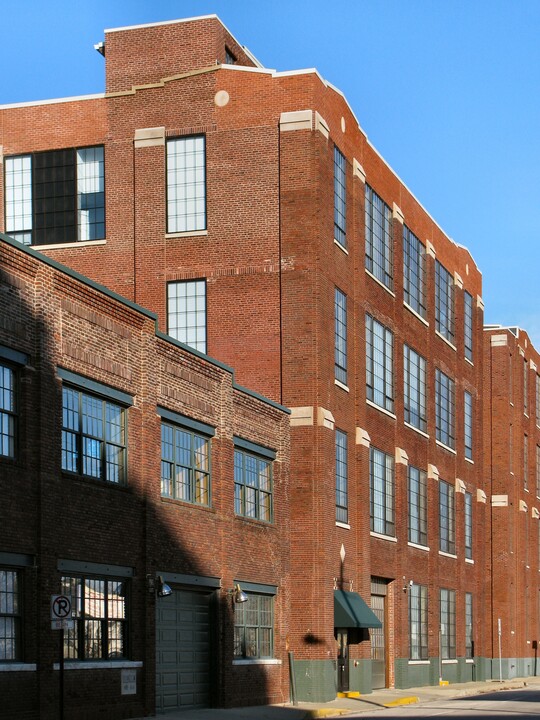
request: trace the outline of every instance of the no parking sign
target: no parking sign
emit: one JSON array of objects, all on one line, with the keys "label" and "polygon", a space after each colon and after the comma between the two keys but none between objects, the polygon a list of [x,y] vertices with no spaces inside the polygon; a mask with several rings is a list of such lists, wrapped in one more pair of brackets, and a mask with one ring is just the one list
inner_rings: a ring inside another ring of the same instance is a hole
[{"label": "no parking sign", "polygon": [[74,628],[74,621],[72,617],[72,601],[71,596],[63,595],[51,595],[51,625],[52,629],[61,629],[65,630]]}]

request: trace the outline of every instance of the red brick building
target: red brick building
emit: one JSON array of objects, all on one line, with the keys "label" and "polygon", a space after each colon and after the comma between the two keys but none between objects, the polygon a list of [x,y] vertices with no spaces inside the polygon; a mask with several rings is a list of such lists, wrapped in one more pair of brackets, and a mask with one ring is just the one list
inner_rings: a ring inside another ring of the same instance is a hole
[{"label": "red brick building", "polygon": [[[165,710],[170,706],[231,705],[287,701],[288,693],[286,638],[289,631],[289,416],[283,407],[237,385],[229,367],[184,347],[156,330],[156,316],[3,235],[0,239],[0,332],[1,422],[0,485],[3,511],[0,526],[0,715],[11,720],[59,718],[61,631],[51,628],[51,595],[69,595],[76,620],[64,635],[64,708],[68,718],[129,718]],[[238,604],[238,583],[249,600]],[[164,597],[164,583],[173,593]]]},{"label": "red brick building", "polygon": [[261,67],[213,15],[209,17],[106,31],[103,47],[106,80],[104,95],[0,107],[4,171],[0,223],[7,233],[156,313],[160,330],[234,368],[238,382],[291,409],[291,481],[289,496],[291,552],[290,632],[280,639],[292,653],[298,696],[308,700],[330,700],[340,691],[477,679],[491,676],[492,641],[490,629],[482,622],[490,596],[489,495],[483,465],[483,312],[481,275],[468,251],[450,239],[371,145],[343,95],[313,71],[277,72]]},{"label": "red brick building", "polygon": [[491,530],[492,600],[491,636],[494,676],[513,677],[537,674],[538,643],[540,636],[540,581],[539,577],[540,563],[540,356],[525,331],[517,327],[488,326],[485,330],[484,352],[485,426],[492,430],[484,435],[484,460],[486,476],[491,479]]}]

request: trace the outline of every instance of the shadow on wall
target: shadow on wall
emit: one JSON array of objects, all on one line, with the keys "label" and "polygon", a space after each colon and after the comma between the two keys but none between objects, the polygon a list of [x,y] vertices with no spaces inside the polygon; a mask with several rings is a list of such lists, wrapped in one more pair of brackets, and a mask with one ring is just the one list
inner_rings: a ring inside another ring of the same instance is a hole
[{"label": "shadow on wall", "polygon": [[[0,478],[0,577],[7,619],[0,629],[0,660],[10,662],[10,671],[0,673],[1,716],[15,720],[46,720],[59,717],[61,632],[51,629],[51,596],[70,591],[77,616],[74,629],[65,632],[64,706],[67,718],[112,720],[154,714],[156,697],[160,708],[266,703],[268,694],[264,672],[254,664],[236,674],[232,664],[234,637],[234,605],[232,596],[219,589],[223,568],[222,539],[216,535],[216,556],[209,562],[197,558],[197,533],[222,533],[225,529],[215,517],[198,531],[197,509],[177,505],[162,506],[160,495],[160,423],[154,403],[131,389],[129,378],[144,378],[137,351],[126,358],[127,369],[118,368],[118,390],[106,398],[108,385],[101,358],[109,352],[103,327],[95,324],[95,335],[84,330],[93,311],[84,286],[1,239],[0,246],[0,376],[2,380]],[[122,413],[127,414],[127,484],[104,481],[104,473],[121,480]],[[160,598],[152,586],[158,573],[165,573],[173,594]]]}]

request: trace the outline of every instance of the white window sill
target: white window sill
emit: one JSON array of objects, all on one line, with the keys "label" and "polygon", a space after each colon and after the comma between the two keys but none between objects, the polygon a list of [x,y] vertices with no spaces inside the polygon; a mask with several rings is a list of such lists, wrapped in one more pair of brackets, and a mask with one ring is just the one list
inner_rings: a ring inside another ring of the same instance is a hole
[{"label": "white window sill", "polygon": [[427,552],[429,552],[430,551],[430,547],[417,544],[412,542],[408,542],[408,546],[417,549]]},{"label": "white window sill", "polygon": [[429,439],[430,435],[425,432],[411,424],[405,421],[404,422],[404,426],[408,428],[413,430],[424,437],[428,439]]},{"label": "white window sill", "polygon": [[[71,661],[66,659],[64,662],[64,670],[79,670],[112,669],[135,668],[144,666],[142,661],[129,661],[125,660],[113,661]],[[53,667],[55,671],[60,669],[60,663],[54,663]]]},{"label": "white window sill", "polygon": [[337,521],[336,522],[336,527],[339,527],[345,529],[350,530],[351,528],[350,524]]},{"label": "white window sill", "polygon": [[474,659],[472,658],[466,658],[466,661],[465,659],[466,664],[474,664]]},{"label": "white window sill", "polygon": [[474,362],[468,358],[466,357],[464,358],[466,362],[470,364],[470,365],[474,367]]},{"label": "white window sill", "polygon": [[438,554],[441,556],[453,559],[457,559],[457,555],[455,554],[453,554],[438,550]]},{"label": "white window sill", "polygon": [[37,665],[32,663],[20,663],[14,662],[12,663],[0,664],[0,672],[35,672],[37,669]]},{"label": "white window sill", "polygon": [[166,233],[165,236],[166,239],[173,238],[189,237],[193,237],[208,236],[208,230],[194,230],[192,231],[186,231],[170,233]]},{"label": "white window sill", "polygon": [[397,538],[392,536],[389,536],[372,531],[370,531],[370,536],[373,537],[383,540],[395,543],[397,543]]},{"label": "white window sill", "polygon": [[397,419],[396,415],[373,402],[367,399],[366,400],[366,404],[370,406],[384,414],[394,419],[394,420]]},{"label": "white window sill", "polygon": [[233,660],[233,666],[260,665],[281,665],[282,661],[279,659],[272,659],[241,659]]},{"label": "white window sill", "polygon": [[449,452],[455,455],[457,455],[457,454],[456,450],[448,446],[442,442],[437,440],[436,439],[436,444],[440,447]]},{"label": "white window sill", "polygon": [[455,351],[457,351],[457,347],[442,334],[440,332],[436,330],[435,332],[436,336],[437,336],[442,340],[451,348]]},{"label": "white window sill", "polygon": [[339,387],[348,393],[350,392],[349,387],[338,380],[336,379],[334,379],[334,384],[338,387]]},{"label": "white window sill", "polygon": [[408,310],[419,320],[425,325],[429,328],[429,322],[424,318],[416,311],[409,305],[404,301],[404,307]]},{"label": "white window sill", "polygon": [[428,660],[409,660],[408,663],[408,665],[423,665],[428,666],[430,665],[430,661]]},{"label": "white window sill", "polygon": [[465,558],[465,562],[468,564],[474,565],[474,559],[469,558]]},{"label": "white window sill", "polygon": [[473,460],[469,458],[465,457],[465,461],[473,465],[474,465],[474,460]]},{"label": "white window sill", "polygon": [[347,249],[336,239],[334,239],[334,242],[341,251],[347,255],[349,255],[349,253]]},{"label": "white window sill", "polygon": [[395,293],[389,288],[379,279],[366,268],[365,269],[366,274],[370,277],[393,297],[395,298]]},{"label": "white window sill", "polygon": [[444,665],[458,664],[458,660],[456,659],[443,659],[442,662],[443,666]]},{"label": "white window sill", "polygon": [[101,239],[103,240],[85,241],[68,243],[64,243],[43,245],[31,245],[30,247],[38,251],[56,249],[68,249],[72,248],[93,247],[100,245],[104,245],[107,243],[106,239]]}]

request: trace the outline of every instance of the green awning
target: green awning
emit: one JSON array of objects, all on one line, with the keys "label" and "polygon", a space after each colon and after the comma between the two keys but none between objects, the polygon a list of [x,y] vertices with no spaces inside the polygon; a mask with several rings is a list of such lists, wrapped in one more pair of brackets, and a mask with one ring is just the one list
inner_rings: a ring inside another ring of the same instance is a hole
[{"label": "green awning", "polygon": [[334,626],[341,628],[382,628],[382,623],[364,601],[358,593],[341,590],[334,590]]}]

